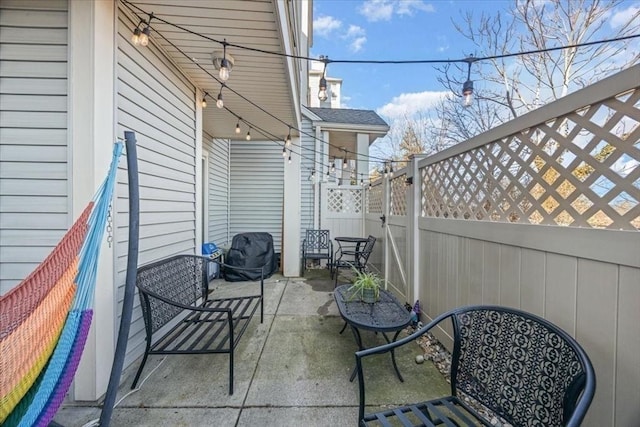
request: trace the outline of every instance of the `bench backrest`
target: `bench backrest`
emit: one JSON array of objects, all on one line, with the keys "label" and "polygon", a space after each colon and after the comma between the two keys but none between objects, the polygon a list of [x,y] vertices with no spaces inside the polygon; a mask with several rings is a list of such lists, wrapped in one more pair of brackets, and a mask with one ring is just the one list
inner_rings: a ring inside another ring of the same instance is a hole
[{"label": "bench backrest", "polygon": [[564,331],[545,320],[534,315],[510,308],[485,306],[481,307],[468,307],[455,313],[452,317],[454,328],[454,349],[452,357],[451,380],[453,394],[461,391],[493,410],[511,424],[521,425],[563,426],[575,411],[586,411],[595,391],[595,377],[592,366],[586,354],[575,340]]},{"label": "bench backrest", "polygon": [[136,285],[139,291],[144,320],[148,333],[152,334],[176,317],[183,309],[164,302],[155,296],[163,298],[182,305],[192,306],[205,294],[207,287],[207,259],[196,255],[178,255],[137,268],[137,274]]}]

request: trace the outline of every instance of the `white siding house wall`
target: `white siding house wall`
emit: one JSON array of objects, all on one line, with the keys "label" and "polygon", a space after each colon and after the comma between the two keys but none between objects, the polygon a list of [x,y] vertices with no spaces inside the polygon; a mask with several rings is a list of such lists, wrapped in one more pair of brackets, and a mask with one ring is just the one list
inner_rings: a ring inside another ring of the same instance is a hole
[{"label": "white siding house wall", "polygon": [[219,246],[224,246],[230,244],[229,227],[229,164],[230,144],[230,140],[212,139],[209,135],[202,139],[206,149],[209,153],[209,177],[208,175],[209,221],[207,227],[207,237],[209,242],[213,242]]},{"label": "white siding house wall", "polygon": [[283,175],[285,162],[282,156],[282,149],[272,141],[232,141],[231,145],[230,194],[230,225],[231,237],[239,233],[250,232],[269,232],[273,237],[276,252],[281,252],[284,185]]},{"label": "white siding house wall", "polygon": [[[196,166],[201,161],[196,151],[196,134],[195,88],[172,62],[152,42],[145,48],[133,46],[130,42],[131,29],[136,25],[120,10],[118,19],[117,60],[117,115],[118,135],[123,135],[125,130],[136,131],[139,172],[140,210],[139,266],[158,259],[181,253],[196,253]],[[128,212],[126,164],[122,162],[118,178],[116,232],[117,257],[116,264],[116,281],[119,287],[117,313],[121,313],[126,271],[128,235]],[[136,299],[125,366],[129,364],[142,353],[144,344],[144,328],[140,310]]]},{"label": "white siding house wall", "polygon": [[0,295],[6,293],[28,275],[48,254],[71,225],[69,192],[70,180],[67,121],[68,106],[68,69],[67,64],[68,14],[66,1],[34,1],[28,2],[1,0],[0,5],[0,254]]}]

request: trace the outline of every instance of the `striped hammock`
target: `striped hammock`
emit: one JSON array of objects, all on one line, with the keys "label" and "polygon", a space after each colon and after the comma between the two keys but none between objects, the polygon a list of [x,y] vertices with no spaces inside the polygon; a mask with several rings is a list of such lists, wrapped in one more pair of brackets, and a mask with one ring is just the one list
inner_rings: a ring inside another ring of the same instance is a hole
[{"label": "striped hammock", "polygon": [[45,260],[25,279],[16,287],[0,298],[0,426],[48,426],[59,408],[69,388],[79,363],[91,322],[98,259],[112,197],[119,158],[123,150],[123,143],[117,142],[114,147],[113,156],[108,175],[94,197],[75,223]]}]

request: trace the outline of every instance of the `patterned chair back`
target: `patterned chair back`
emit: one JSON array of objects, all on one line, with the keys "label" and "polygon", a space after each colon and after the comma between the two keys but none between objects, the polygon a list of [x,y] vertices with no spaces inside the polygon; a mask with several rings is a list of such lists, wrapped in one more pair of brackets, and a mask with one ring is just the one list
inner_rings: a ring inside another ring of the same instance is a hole
[{"label": "patterned chair back", "polygon": [[364,247],[358,254],[358,260],[357,258],[358,267],[363,268],[367,265],[368,259],[372,252],[376,241],[376,237],[369,235],[366,243]]},{"label": "patterned chair back", "polygon": [[306,236],[304,240],[305,249],[306,253],[310,254],[317,253],[326,253],[330,248],[331,243],[330,236],[330,231],[323,229],[306,229]]},{"label": "patterned chair back", "polygon": [[531,425],[562,426],[574,411],[577,403],[586,386],[588,377],[591,396],[595,387],[595,378],[591,364],[586,354],[573,338],[559,328],[545,320],[531,314],[503,307],[478,306],[459,311],[452,316],[455,333],[451,372],[452,393],[470,396],[486,406],[498,409],[497,414],[513,425]]}]

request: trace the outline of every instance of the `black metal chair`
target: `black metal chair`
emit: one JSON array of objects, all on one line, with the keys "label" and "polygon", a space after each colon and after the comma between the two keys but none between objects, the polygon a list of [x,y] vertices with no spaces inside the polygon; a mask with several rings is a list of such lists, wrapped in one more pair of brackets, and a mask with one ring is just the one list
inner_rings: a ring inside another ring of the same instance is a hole
[{"label": "black metal chair", "polygon": [[333,274],[335,274],[335,279],[334,288],[338,285],[339,268],[348,269],[356,268],[355,269],[362,272],[366,270],[368,260],[373,250],[376,241],[376,237],[369,235],[366,242],[363,247],[358,247],[351,249],[345,249],[341,247],[336,251],[335,260],[333,264]]},{"label": "black metal chair", "polygon": [[307,229],[302,245],[302,274],[303,278],[306,267],[306,260],[321,260],[326,259],[332,275],[333,253],[333,243],[330,238],[330,231],[321,229]]},{"label": "black metal chair", "polygon": [[[359,425],[446,426],[492,425],[489,420],[484,419],[470,403],[468,397],[476,401],[513,426],[580,426],[595,394],[595,374],[588,356],[579,344],[563,330],[538,316],[515,309],[495,306],[471,306],[454,309],[439,316],[427,325],[407,337],[392,343],[356,352],[360,399],[359,404]],[[365,386],[363,372],[363,357],[384,353],[415,340],[446,319],[452,321],[453,345],[451,372],[451,396],[372,413],[365,414]]]}]

